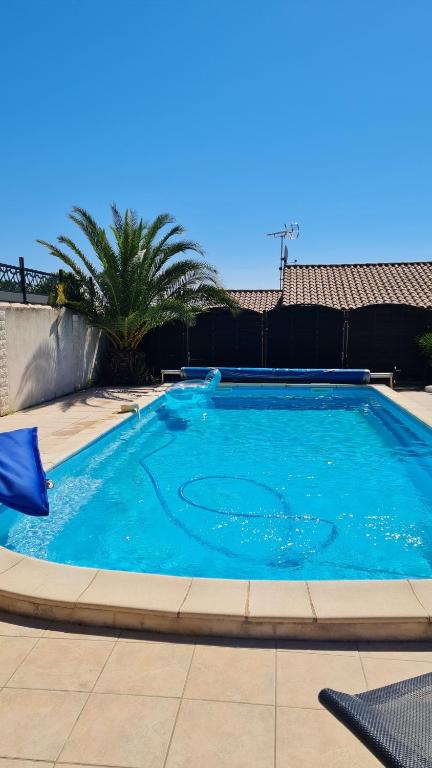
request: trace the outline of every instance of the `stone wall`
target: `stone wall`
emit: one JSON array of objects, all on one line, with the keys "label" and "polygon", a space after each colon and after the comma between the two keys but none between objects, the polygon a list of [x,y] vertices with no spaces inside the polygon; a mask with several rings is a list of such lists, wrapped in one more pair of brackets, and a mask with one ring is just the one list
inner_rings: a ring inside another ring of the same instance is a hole
[{"label": "stone wall", "polygon": [[89,327],[83,317],[65,308],[60,309],[44,306],[0,303],[0,416],[82,389],[92,384],[95,378],[103,340],[99,332]]}]

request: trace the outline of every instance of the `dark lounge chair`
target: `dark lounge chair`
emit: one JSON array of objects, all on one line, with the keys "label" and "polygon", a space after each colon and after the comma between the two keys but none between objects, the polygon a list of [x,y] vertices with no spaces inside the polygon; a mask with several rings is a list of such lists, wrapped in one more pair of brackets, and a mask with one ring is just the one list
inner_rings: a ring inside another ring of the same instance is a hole
[{"label": "dark lounge chair", "polygon": [[325,688],[319,693],[319,702],[341,722],[388,768],[432,768],[432,674],[427,674],[360,694],[351,695]]}]

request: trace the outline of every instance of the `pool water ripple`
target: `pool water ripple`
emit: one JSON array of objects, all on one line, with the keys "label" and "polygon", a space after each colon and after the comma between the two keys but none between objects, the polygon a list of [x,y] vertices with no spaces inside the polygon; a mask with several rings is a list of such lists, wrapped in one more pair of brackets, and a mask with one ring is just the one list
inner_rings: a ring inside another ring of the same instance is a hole
[{"label": "pool water ripple", "polygon": [[431,577],[432,573],[432,482],[432,431],[368,387],[282,387],[220,387],[213,397],[189,402],[162,397],[159,407],[143,411],[140,420],[135,416],[51,472],[56,487],[50,494],[51,515],[45,519],[27,518],[4,508],[0,510],[0,543],[12,549],[52,561],[95,567],[193,576],[270,579],[315,579]]}]

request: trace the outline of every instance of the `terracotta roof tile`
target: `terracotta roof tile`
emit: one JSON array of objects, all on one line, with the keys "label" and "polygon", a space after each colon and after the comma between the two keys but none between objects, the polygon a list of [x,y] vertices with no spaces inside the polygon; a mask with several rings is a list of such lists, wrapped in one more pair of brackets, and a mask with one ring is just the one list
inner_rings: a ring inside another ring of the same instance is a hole
[{"label": "terracotta roof tile", "polygon": [[[288,265],[284,270],[284,278],[282,302],[283,306],[296,305],[320,305],[340,309],[352,309],[373,304],[404,304],[419,307],[432,307],[432,262],[399,263],[337,264],[323,265]],[[249,293],[262,293],[258,291]]]},{"label": "terracotta roof tile", "polygon": [[282,294],[282,290],[272,289],[253,290],[245,289],[246,290],[239,289],[235,290],[229,290],[229,294],[234,297],[242,308],[261,313],[275,308],[280,301]]}]

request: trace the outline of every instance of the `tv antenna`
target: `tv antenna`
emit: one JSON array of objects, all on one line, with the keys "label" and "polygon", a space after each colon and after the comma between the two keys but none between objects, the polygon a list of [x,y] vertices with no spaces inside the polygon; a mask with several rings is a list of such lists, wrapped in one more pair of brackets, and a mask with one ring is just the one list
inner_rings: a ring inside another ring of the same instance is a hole
[{"label": "tv antenna", "polygon": [[296,240],[299,235],[299,224],[295,222],[288,225],[286,223],[283,230],[270,233],[267,233],[267,236],[277,237],[280,238],[280,265],[279,269],[280,273],[280,286],[282,289],[283,279],[283,269],[288,263],[288,247],[285,243],[285,239],[292,240]]}]

